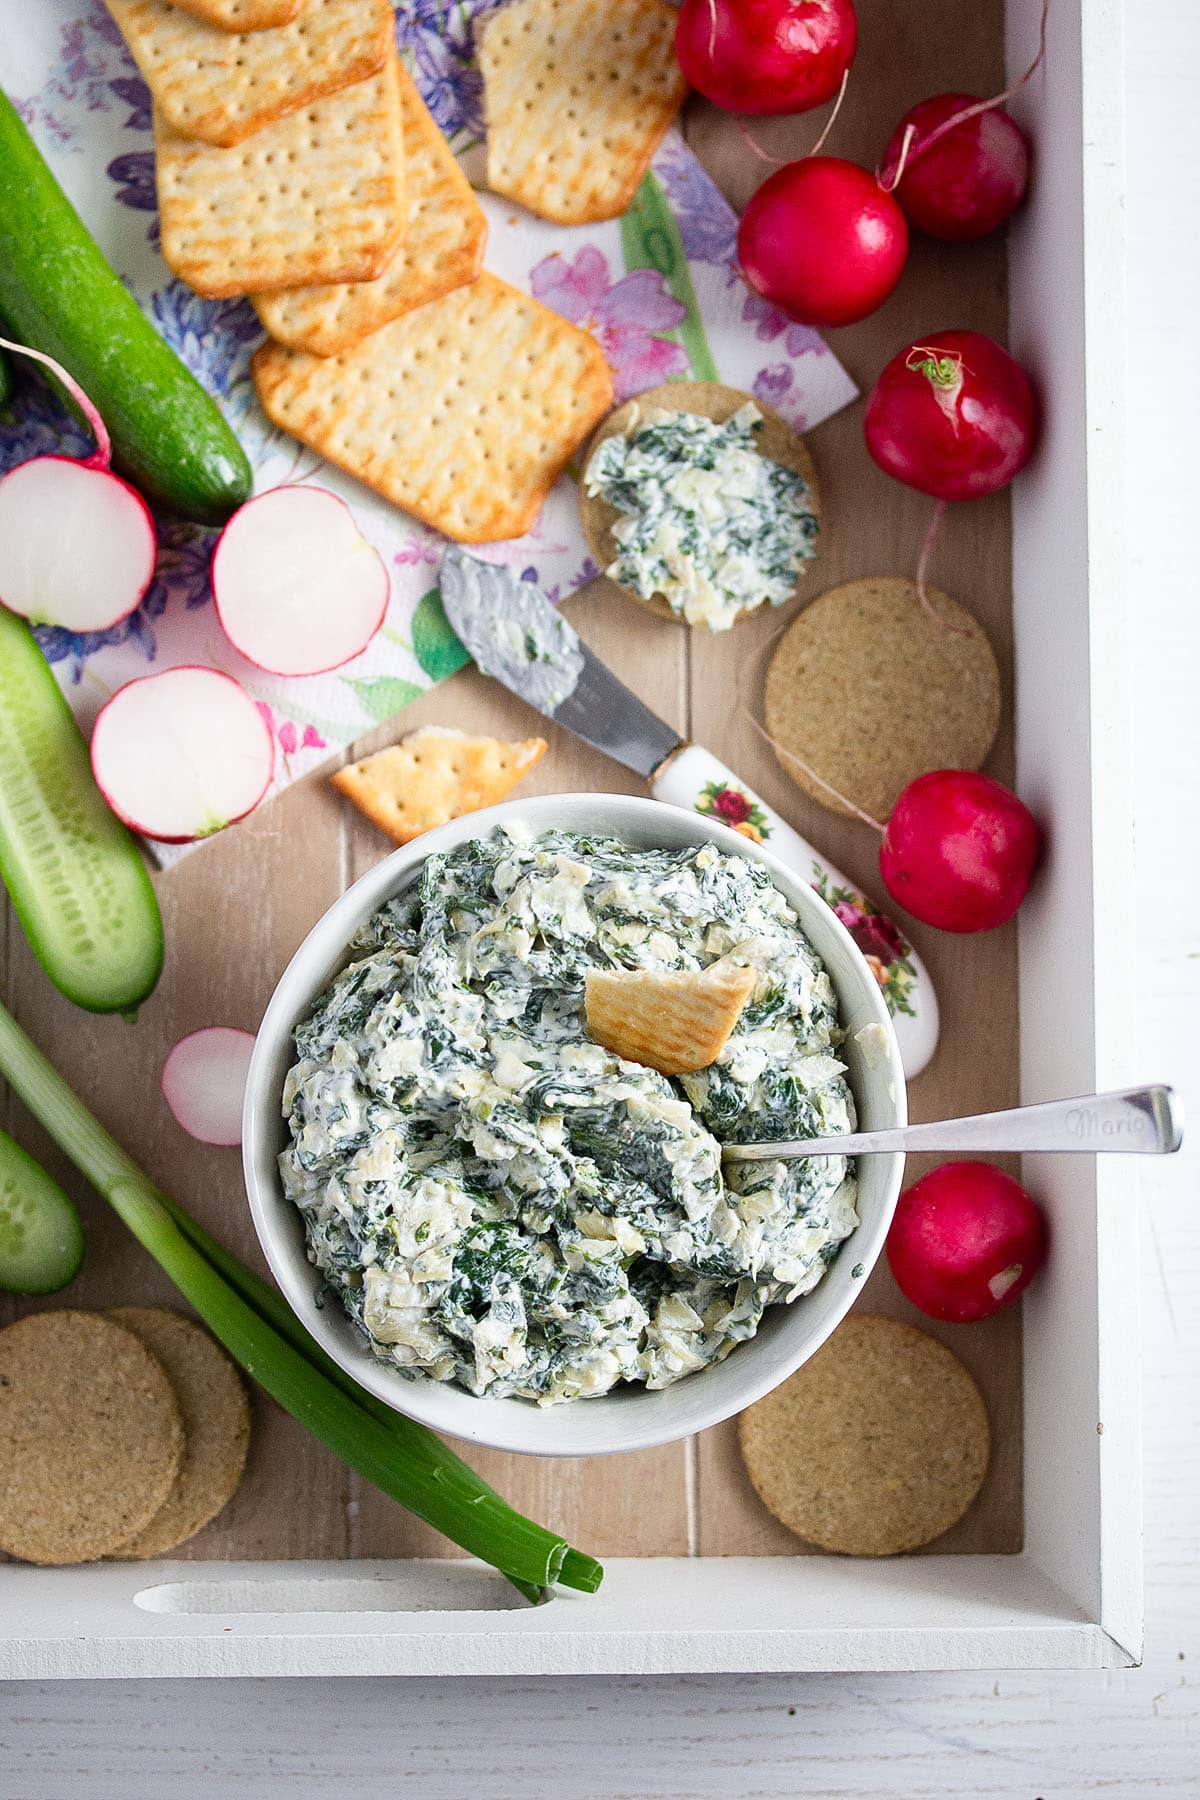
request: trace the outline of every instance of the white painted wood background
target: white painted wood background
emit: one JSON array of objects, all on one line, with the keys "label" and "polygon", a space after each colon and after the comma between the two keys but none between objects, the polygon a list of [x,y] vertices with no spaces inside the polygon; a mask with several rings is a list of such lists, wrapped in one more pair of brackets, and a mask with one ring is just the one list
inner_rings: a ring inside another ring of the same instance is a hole
[{"label": "white painted wood background", "polygon": [[[1081,1795],[1200,1797],[1200,1153],[1151,1169],[1142,1182],[1148,1636],[1145,1666],[1120,1674],[770,1677],[576,1682],[239,1682],[8,1685],[0,1688],[0,1800],[221,1800],[241,1789],[257,1800],[298,1800],[336,1790],[446,1800],[481,1792],[490,1800],[691,1800],[791,1796],[878,1800],[971,1795],[980,1800],[1070,1800]],[[1200,663],[1200,356],[1200,206],[1200,10],[1180,0],[1127,0],[1130,284],[1129,493],[1138,702],[1136,747],[1141,905],[1136,925],[1139,1063],[1148,1077],[1173,1078],[1193,1103],[1193,1145],[1200,1143],[1200,734],[1196,696]]]}]

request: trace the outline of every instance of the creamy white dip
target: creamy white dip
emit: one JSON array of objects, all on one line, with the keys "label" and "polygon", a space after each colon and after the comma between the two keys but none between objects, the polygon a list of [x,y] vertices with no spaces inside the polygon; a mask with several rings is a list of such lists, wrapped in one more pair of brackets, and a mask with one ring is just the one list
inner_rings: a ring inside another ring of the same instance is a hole
[{"label": "creamy white dip", "polygon": [[619,554],[605,572],[646,599],[660,594],[687,623],[722,632],[744,612],[765,603],[782,605],[793,596],[802,567],[814,554],[818,525],[810,490],[799,474],[759,454],[753,440],[763,416],[749,403],[721,425],[703,416],[651,408],[597,446],[585,473],[586,490],[625,514],[612,528]]},{"label": "creamy white dip", "polygon": [[[708,846],[680,851],[634,850],[613,839],[508,830],[427,859],[420,882],[385,906],[356,937],[352,958],[296,1032],[297,1057],[282,1094],[291,1140],[280,1161],[285,1190],[303,1214],[310,1257],[382,1361],[483,1394],[517,1395],[546,1404],[604,1393],[622,1381],[661,1388],[715,1361],[755,1333],[765,1307],[810,1291],[856,1223],[854,1174],[844,1158],[721,1165],[719,1143],[851,1131],[855,1115],[838,1050],[842,1037],[832,985],[786,900],[759,865]],[[583,1001],[586,968],[701,969],[723,957],[756,969],[758,982],[722,1055],[710,1068],[674,1080],[615,1056],[587,1039]]]}]

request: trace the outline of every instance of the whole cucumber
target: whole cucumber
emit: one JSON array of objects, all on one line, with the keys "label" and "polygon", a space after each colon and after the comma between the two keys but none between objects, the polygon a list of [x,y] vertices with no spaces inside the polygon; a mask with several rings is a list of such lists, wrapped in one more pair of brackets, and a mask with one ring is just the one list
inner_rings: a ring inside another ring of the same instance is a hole
[{"label": "whole cucumber", "polygon": [[105,259],[55,179],[9,99],[0,90],[0,311],[12,325],[14,336],[62,362],[94,402],[111,433],[117,465],[146,496],[191,519],[214,524],[226,518],[252,492],[252,474],[246,455],[215,403],[151,325]]}]

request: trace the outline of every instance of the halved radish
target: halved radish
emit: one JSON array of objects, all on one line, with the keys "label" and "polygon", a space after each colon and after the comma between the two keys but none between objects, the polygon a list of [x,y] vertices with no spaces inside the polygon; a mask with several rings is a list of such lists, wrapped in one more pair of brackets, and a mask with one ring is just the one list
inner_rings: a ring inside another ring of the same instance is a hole
[{"label": "halved radish", "polygon": [[102,419],[77,383],[53,358],[0,338],[0,345],[48,366],[76,400],[96,438],[97,449],[82,461],[58,455],[35,456],[0,477],[0,603],[37,624],[55,625],[72,632],[104,631],[132,613],[145,595],[155,571],[156,541],[153,520],[141,496],[110,469],[111,443]]},{"label": "halved radish", "polygon": [[227,1027],[205,1027],[186,1036],[175,1045],[162,1068],[161,1085],[164,1098],[178,1124],[193,1137],[208,1144],[230,1147],[240,1143],[243,1099],[254,1037],[244,1030]]},{"label": "halved radish", "polygon": [[313,675],[342,665],[363,650],[382,624],[389,598],[389,577],[382,557],[362,535],[346,503],[327,490],[298,485],[277,487],[244,504],[223,529],[212,562],[212,583],[218,618],[231,643],[249,660],[268,672],[284,675]]},{"label": "halved radish", "polygon": [[114,695],[98,716],[90,748],[94,776],[111,809],[131,828],[164,842],[187,842],[213,833],[246,816],[263,797],[272,779],[275,749],[270,731],[254,702],[233,678],[212,668],[182,666],[131,681]]}]

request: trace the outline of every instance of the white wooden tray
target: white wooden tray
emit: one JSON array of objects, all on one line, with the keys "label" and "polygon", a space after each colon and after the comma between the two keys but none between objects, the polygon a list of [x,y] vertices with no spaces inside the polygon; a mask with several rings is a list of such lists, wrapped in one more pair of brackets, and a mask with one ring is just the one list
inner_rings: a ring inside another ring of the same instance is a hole
[{"label": "white wooden tray", "polygon": [[[728,1429],[643,1457],[582,1465],[478,1458],[509,1496],[606,1559],[603,1591],[528,1608],[487,1570],[443,1558],[438,1541],[355,1481],[270,1406],[259,1406],[252,1468],[234,1504],[175,1562],[52,1570],[0,1565],[0,1677],[214,1674],[489,1673],[1125,1665],[1141,1654],[1135,1179],[1128,1163],[1077,1157],[1027,1163],[1026,1176],[1052,1216],[1052,1261],[1021,1307],[982,1327],[936,1328],[972,1365],[989,1399],[998,1453],[980,1507],[928,1554],[880,1563],[807,1555],[748,1499]],[[1008,291],[1011,347],[1036,372],[1049,420],[1039,457],[1012,493],[1015,759],[1019,790],[1050,825],[1050,856],[1018,930],[964,942],[915,933],[939,983],[946,1026],[938,1062],[912,1089],[914,1117],[1012,1102],[1086,1091],[1131,1079],[1124,974],[1133,885],[1123,692],[1125,608],[1120,463],[1121,284],[1118,8],[1114,0],[1052,0],[1046,67],[1013,105],[1036,139],[1036,199],[1011,232]],[[297,785],[279,803],[160,879],[172,953],[162,985],[137,1026],[82,1019],[50,992],[13,928],[6,982],[10,1004],[112,1129],[209,1226],[244,1252],[251,1242],[232,1152],[198,1152],[149,1104],[164,1047],[188,1027],[221,1021],[253,1025],[287,954],[341,886],[382,850],[316,780]],[[584,594],[571,604],[578,627],[636,688],[685,729],[692,713],[709,743],[870,890],[874,850],[863,828],[823,813],[794,789],[736,712],[725,645],[698,642],[614,596]],[[999,10],[958,0],[859,0],[864,46],[835,149],[871,163],[899,113],[939,83],[988,93],[1001,84]],[[816,582],[911,570],[929,507],[867,464],[856,409],[812,434],[832,522]],[[882,312],[835,343],[856,378],[866,385],[889,354],[921,330],[960,324],[1004,332],[1004,248],[916,245],[904,284]],[[982,617],[1008,668],[1008,506],[1002,498],[958,509],[947,523],[933,574]],[[170,1298],[169,1286],[98,1205],[86,1205],[89,1251],[78,1304]],[[523,728],[529,716],[468,671],[412,709],[421,720]],[[762,175],[727,123],[701,110],[689,126],[698,150],[738,205]],[[542,789],[636,785],[560,737],[538,772]],[[1008,65],[1023,69],[1036,41],[1039,0],[1009,0]],[[762,142],[799,153],[816,133],[805,119],[760,124]],[[904,1312],[883,1270],[867,1288],[867,1306]],[[739,657],[766,642],[767,622],[739,627]],[[990,768],[1011,776],[1013,742],[1005,737]]]}]

